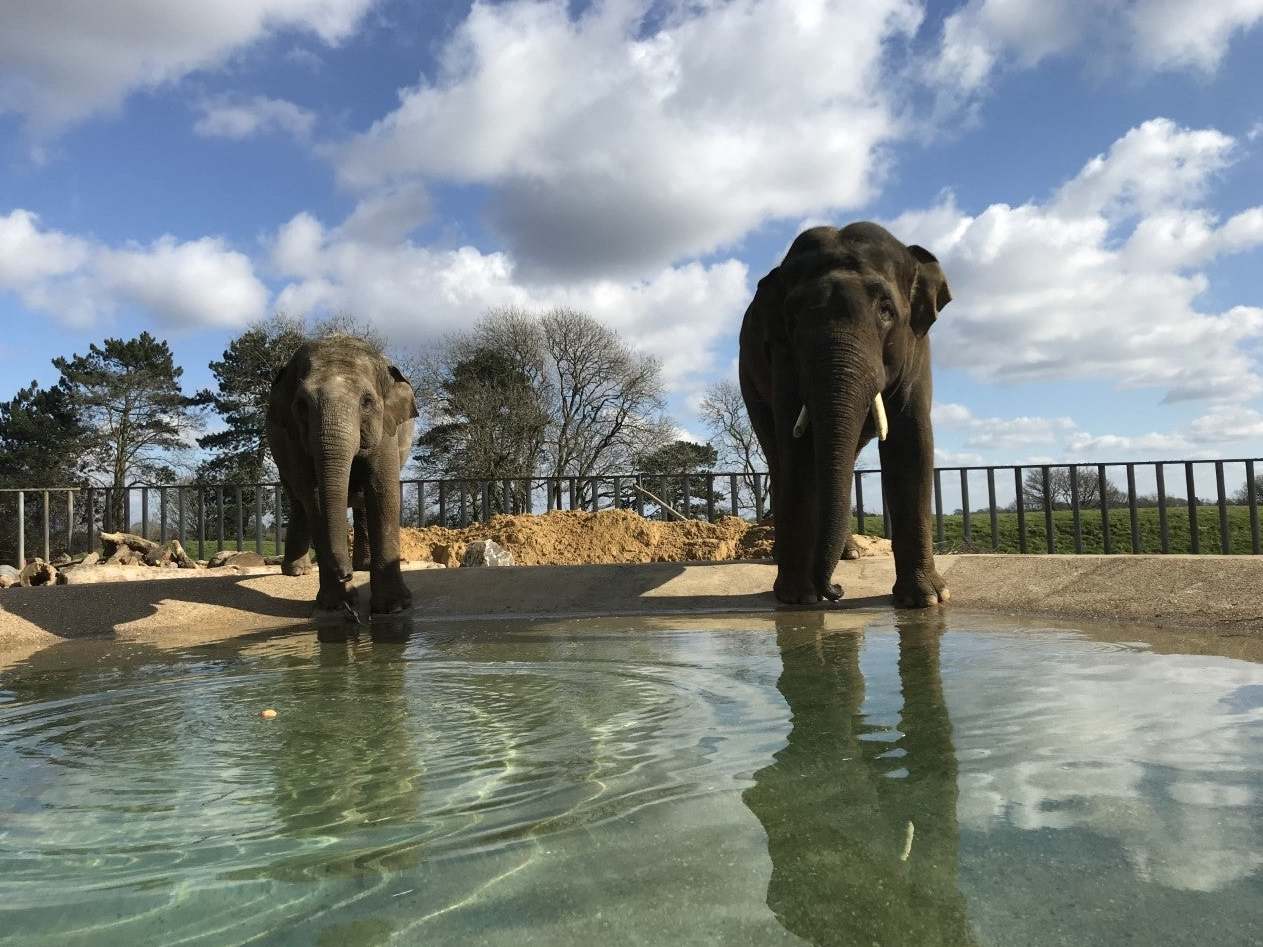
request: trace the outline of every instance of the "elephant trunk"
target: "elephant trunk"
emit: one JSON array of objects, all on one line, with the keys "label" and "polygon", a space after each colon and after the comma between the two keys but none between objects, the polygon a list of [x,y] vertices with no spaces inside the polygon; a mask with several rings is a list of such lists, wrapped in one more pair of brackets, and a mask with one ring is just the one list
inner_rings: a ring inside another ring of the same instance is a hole
[{"label": "elephant trunk", "polygon": [[821,598],[836,598],[832,583],[832,575],[850,533],[852,512],[851,485],[861,433],[880,389],[878,381],[848,349],[835,343],[817,360],[814,378],[809,389],[813,394],[810,404],[810,428],[813,438],[818,525],[812,564],[813,582]]},{"label": "elephant trunk", "polygon": [[320,420],[316,467],[316,474],[324,534],[331,557],[330,568],[342,582],[349,582],[353,575],[348,546],[347,508],[351,466],[359,445],[358,423],[348,412],[324,411]]}]

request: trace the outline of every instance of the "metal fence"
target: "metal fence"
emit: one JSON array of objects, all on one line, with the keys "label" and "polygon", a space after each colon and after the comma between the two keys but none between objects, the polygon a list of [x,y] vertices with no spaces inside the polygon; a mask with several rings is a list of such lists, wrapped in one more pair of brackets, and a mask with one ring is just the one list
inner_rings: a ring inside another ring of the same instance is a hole
[{"label": "metal fence", "polygon": [[[941,467],[934,470],[934,537],[937,550],[1085,553],[1136,553],[1207,552],[1260,554],[1259,502],[1256,471],[1263,471],[1263,458],[1069,464]],[[280,552],[288,519],[288,503],[278,483],[133,485],[119,491],[101,487],[13,488],[0,490],[0,523],[16,524],[13,533],[0,526],[0,560],[25,565],[32,532],[44,559],[97,549],[101,532],[128,531],[162,543],[175,538],[200,560],[213,548]],[[497,514],[623,508],[647,517],[713,519],[724,514],[762,520],[770,510],[767,473],[705,472],[701,473],[454,480],[408,479],[400,483],[401,521],[404,526],[466,526]],[[890,515],[882,497],[880,469],[856,470],[853,488],[853,527],[857,532],[890,536]],[[1168,473],[1174,468],[1184,496],[1167,491]],[[1199,499],[1199,484],[1213,489],[1213,500]],[[986,504],[973,508],[970,499],[985,490]],[[1229,475],[1239,486],[1237,496],[1229,495]],[[1059,499],[1056,483],[1069,484]]]}]

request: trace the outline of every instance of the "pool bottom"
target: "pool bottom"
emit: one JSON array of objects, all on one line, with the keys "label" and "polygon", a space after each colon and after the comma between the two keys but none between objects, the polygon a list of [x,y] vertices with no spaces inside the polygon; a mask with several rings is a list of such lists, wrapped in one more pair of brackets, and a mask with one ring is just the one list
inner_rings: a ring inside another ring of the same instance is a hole
[{"label": "pool bottom", "polygon": [[726,618],[503,623],[400,623],[343,643],[319,643],[309,630],[166,652],[143,646],[65,644],[0,675],[0,943],[243,943],[665,943],[1249,943],[1258,917],[1263,667],[1233,658],[1178,653],[1178,645],[1029,627],[948,611],[944,617],[854,611]]}]

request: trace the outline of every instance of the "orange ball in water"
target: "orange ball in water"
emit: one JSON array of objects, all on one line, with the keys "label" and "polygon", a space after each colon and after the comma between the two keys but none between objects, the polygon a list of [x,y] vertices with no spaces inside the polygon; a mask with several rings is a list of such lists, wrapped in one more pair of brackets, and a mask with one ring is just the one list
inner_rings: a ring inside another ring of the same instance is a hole
[{"label": "orange ball in water", "polygon": [[264,719],[274,719],[277,715],[277,710],[268,708],[260,712],[260,716]]}]

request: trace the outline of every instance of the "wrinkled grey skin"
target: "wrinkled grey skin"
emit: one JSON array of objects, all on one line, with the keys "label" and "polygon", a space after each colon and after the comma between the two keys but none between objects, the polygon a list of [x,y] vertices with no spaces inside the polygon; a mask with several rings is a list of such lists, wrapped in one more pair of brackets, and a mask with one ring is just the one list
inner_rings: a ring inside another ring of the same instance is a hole
[{"label": "wrinkled grey skin", "polygon": [[[807,604],[840,598],[843,591],[830,579],[850,535],[851,489],[856,454],[877,434],[872,413],[873,397],[881,391],[889,423],[888,439],[880,445],[883,490],[889,504],[897,578],[893,590],[896,606],[926,607],[948,601],[948,589],[934,567],[930,514],[933,462],[929,328],[952,296],[937,260],[925,248],[904,245],[876,223],[859,222],[843,228],[815,227],[797,236],[781,264],[762,279],[744,318],[740,339],[739,373],[742,392],[756,433],[769,464],[775,520],[776,597],[785,604]],[[794,439],[793,428],[804,403],[810,416],[806,434]]]},{"label": "wrinkled grey skin", "polygon": [[273,381],[267,426],[270,446],[290,502],[291,515],[282,568],[287,576],[309,573],[308,547],[315,545],[320,573],[317,610],[340,611],[357,605],[347,538],[346,509],[354,506],[356,566],[371,571],[370,609],[374,613],[399,612],[411,606],[411,596],[401,579],[399,547],[399,475],[411,447],[416,410],[413,390],[399,371],[362,340],[340,335],[303,344]]}]

